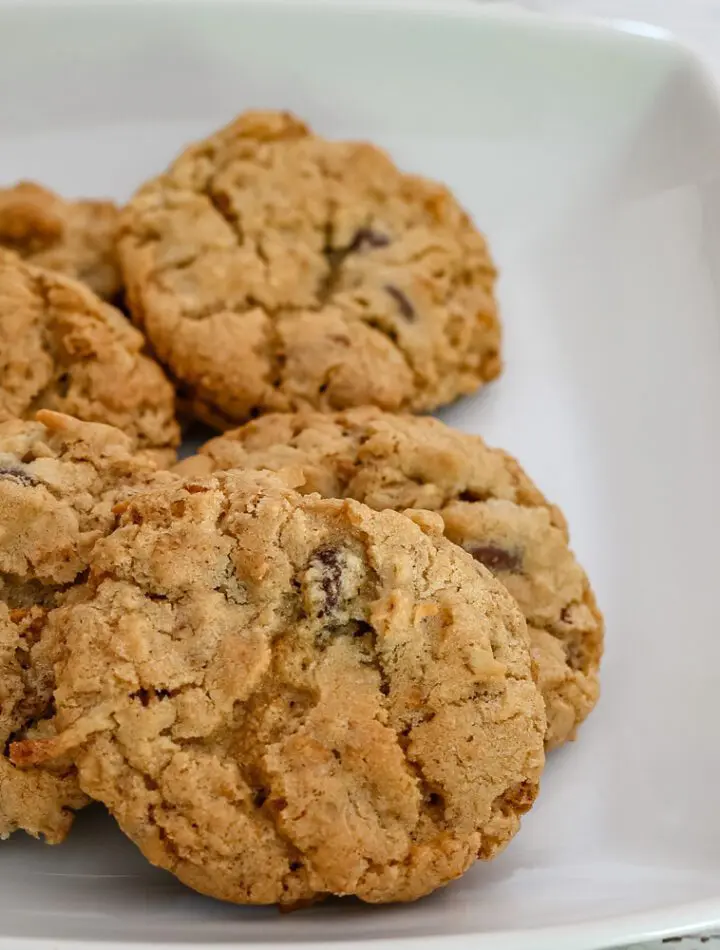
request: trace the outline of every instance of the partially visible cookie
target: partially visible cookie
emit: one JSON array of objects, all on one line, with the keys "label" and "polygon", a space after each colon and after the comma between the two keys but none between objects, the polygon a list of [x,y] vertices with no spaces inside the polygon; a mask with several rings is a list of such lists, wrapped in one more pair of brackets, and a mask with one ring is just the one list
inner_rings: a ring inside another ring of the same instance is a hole
[{"label": "partially visible cookie", "polygon": [[316,491],[327,497],[352,497],[377,509],[427,508],[442,515],[447,537],[462,546],[497,575],[518,602],[527,619],[548,716],[547,746],[552,747],[574,737],[577,727],[595,706],[599,693],[598,674],[603,642],[603,622],[586,575],[569,548],[567,526],[559,509],[547,501],[512,456],[487,446],[481,438],[456,431],[435,419],[394,416],[370,408],[329,415],[314,413],[267,416],[205,444],[198,455],[179,464],[179,473],[258,468],[285,473],[301,491]]},{"label": "partially visible cookie", "polygon": [[494,297],[495,271],[485,240],[445,186],[401,172],[384,152],[366,143],[327,141],[288,113],[248,112],[204,141],[191,145],[165,173],[143,185],[121,214],[118,245],[131,313],[182,387],[195,415],[223,429],[271,410],[287,411],[310,406],[326,411],[370,403],[389,410],[426,410],[471,392],[500,373],[500,330]]},{"label": "partially visible cookie", "polygon": [[544,709],[532,676],[525,623],[513,600],[495,578],[442,536],[441,519],[418,515],[426,530],[394,512],[376,512],[356,502],[298,495],[268,473],[238,473],[139,494],[128,503],[119,528],[95,546],[85,598],[53,613],[52,625],[65,648],[57,669],[58,735],[13,745],[14,760],[34,763],[70,754],[77,764],[81,787],[107,807],[148,858],[200,892],[239,903],[298,903],[328,894],[355,895],[369,902],[413,900],[459,876],[479,857],[491,858],[511,839],[535,797],[543,763]]},{"label": "partially visible cookie", "polygon": [[[52,719],[54,681],[53,667],[56,656],[55,641],[47,629],[47,609],[43,607],[9,609],[0,598],[0,746],[5,750],[10,741],[31,735],[48,737],[54,734]],[[70,762],[61,760],[48,766],[23,770],[14,766],[4,752],[0,757],[0,839],[5,838],[17,830],[22,830],[51,844],[62,842],[71,828],[75,812],[89,801],[78,785],[76,772]]]},{"label": "partially visible cookie", "polygon": [[0,245],[15,252],[29,262],[81,281],[104,300],[114,300],[123,288],[115,245],[118,214],[118,207],[111,201],[85,199],[67,200],[40,185],[26,180],[8,188],[0,188]]},{"label": "partially visible cookie", "polygon": [[48,768],[21,770],[10,764],[6,750],[10,741],[28,736],[45,737],[53,734],[54,663],[57,657],[57,641],[46,623],[49,612],[66,599],[73,585],[86,571],[90,553],[97,540],[115,525],[114,505],[142,487],[174,480],[168,473],[156,474],[155,464],[136,452],[130,439],[117,430],[45,411],[38,422],[14,420],[0,424],[0,751],[0,839],[20,828],[53,844],[62,840],[70,828],[74,811],[86,802],[70,763],[61,760]]},{"label": "partially visible cookie", "polygon": [[101,301],[81,283],[27,264],[11,252],[0,250],[0,421],[14,417],[31,418],[38,409],[53,409],[87,421],[111,424],[128,433],[142,450],[152,451],[159,462],[168,463],[174,459],[180,431],[174,414],[174,390],[159,366],[144,351],[144,338],[117,309]]}]

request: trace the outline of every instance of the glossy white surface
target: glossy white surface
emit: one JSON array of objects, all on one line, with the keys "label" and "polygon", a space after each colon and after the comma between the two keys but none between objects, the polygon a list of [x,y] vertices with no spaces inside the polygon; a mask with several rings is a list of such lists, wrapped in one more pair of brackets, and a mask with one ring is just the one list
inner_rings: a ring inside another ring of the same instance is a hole
[{"label": "glossy white surface", "polygon": [[339,901],[292,916],[220,905],[189,893],[165,873],[152,870],[100,813],[83,814],[67,845],[51,850],[19,836],[0,844],[0,948],[216,946],[288,948],[305,944],[385,950],[402,946],[491,950],[582,950],[720,923],[720,821],[717,816],[720,656],[717,539],[720,535],[720,330],[720,111],[701,70],[689,54],[669,42],[597,27],[570,26],[439,3],[386,8],[379,4],[189,2],[159,3],[0,6],[0,181],[33,176],[67,193],[127,195],[142,178],[161,168],[182,144],[250,106],[292,107],[328,135],[370,137],[387,146],[403,166],[447,180],[489,234],[502,272],[507,371],[498,385],[443,412],[444,418],[513,451],[569,517],[575,547],[593,579],[609,624],[603,700],[576,743],[551,757],[540,801],[506,854],[434,897],[411,907],[373,909]]}]

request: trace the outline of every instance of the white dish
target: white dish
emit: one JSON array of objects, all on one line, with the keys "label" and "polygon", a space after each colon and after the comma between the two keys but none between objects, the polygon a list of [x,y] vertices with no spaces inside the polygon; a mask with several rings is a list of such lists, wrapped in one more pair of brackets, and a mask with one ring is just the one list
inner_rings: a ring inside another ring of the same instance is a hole
[{"label": "white dish", "polygon": [[34,177],[68,194],[126,196],[144,177],[160,169],[183,144],[252,105],[292,108],[330,136],[370,137],[389,147],[401,165],[448,181],[490,236],[501,269],[507,369],[498,385],[446,411],[443,417],[513,451],[569,517],[575,547],[594,581],[608,624],[603,699],[575,744],[551,756],[540,801],[503,857],[418,905],[375,909],[338,901],[290,917],[227,906],[196,896],[147,864],[100,813],[82,814],[67,845],[53,850],[18,835],[0,846],[0,948],[230,946],[287,949],[302,945],[389,950],[406,946],[503,950],[581,950],[720,924],[720,845],[718,727],[720,720],[720,599],[717,595],[720,462],[720,179],[720,116],[713,92],[693,57],[666,38],[456,8],[452,4],[383,6],[372,3],[182,2],[164,3],[9,5],[0,8],[0,181]]}]

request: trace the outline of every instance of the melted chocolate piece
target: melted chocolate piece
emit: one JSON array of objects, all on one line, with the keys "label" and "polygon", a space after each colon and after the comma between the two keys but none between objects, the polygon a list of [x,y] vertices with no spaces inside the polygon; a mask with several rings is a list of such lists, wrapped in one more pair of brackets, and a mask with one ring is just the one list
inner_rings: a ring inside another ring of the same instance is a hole
[{"label": "melted chocolate piece", "polygon": [[374,248],[378,248],[386,246],[390,244],[390,238],[387,236],[368,227],[362,227],[356,232],[352,240],[345,250],[345,254],[355,253],[361,250],[365,247]]},{"label": "melted chocolate piece", "polygon": [[414,322],[417,315],[413,305],[403,291],[393,285],[386,285],[385,290],[395,301],[402,316],[409,322]]},{"label": "melted chocolate piece", "polygon": [[472,547],[468,549],[474,558],[493,572],[522,573],[522,558],[520,553],[516,551],[510,551],[491,544]]},{"label": "melted chocolate piece", "polygon": [[341,247],[326,247],[325,254],[331,271],[337,271],[343,264],[345,260],[349,255],[360,252],[366,248],[378,248],[386,246],[390,243],[390,239],[383,234],[366,227],[358,229],[348,245]]},{"label": "melted chocolate piece", "polygon": [[0,466],[0,479],[7,479],[15,481],[24,486],[31,487],[38,485],[39,483],[30,473],[20,468],[13,468]]},{"label": "melted chocolate piece", "polygon": [[367,248],[373,249],[383,247],[390,243],[390,238],[383,234],[368,227],[362,227],[357,230],[349,244],[342,247],[332,247],[332,240],[333,226],[329,225],[326,229],[326,239],[324,253],[328,267],[328,272],[322,281],[318,291],[318,295],[321,301],[326,301],[336,287],[340,279],[342,267],[346,259],[352,254],[360,252]]}]

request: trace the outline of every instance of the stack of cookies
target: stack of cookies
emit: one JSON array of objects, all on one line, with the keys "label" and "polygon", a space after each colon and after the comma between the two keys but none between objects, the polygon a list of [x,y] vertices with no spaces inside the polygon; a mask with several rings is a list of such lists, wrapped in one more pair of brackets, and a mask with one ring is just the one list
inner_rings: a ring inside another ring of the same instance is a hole
[{"label": "stack of cookies", "polygon": [[[587,577],[569,548],[566,522],[511,456],[422,413],[474,391],[500,374],[500,331],[494,296],[495,271],[484,239],[445,187],[401,172],[373,145],[324,141],[287,113],[246,113],[207,140],[192,145],[162,174],[143,185],[122,210],[107,202],[67,201],[29,182],[0,191],[0,755],[0,837],[20,829],[54,844],[67,837],[75,813],[92,800],[101,802],[150,861],[204,894],[239,903],[298,906],[332,895],[354,895],[368,902],[408,901],[429,893],[503,850],[536,798],[547,751],[571,739],[597,701],[603,626]],[[195,419],[217,430],[191,457],[176,461],[182,428]]]}]

